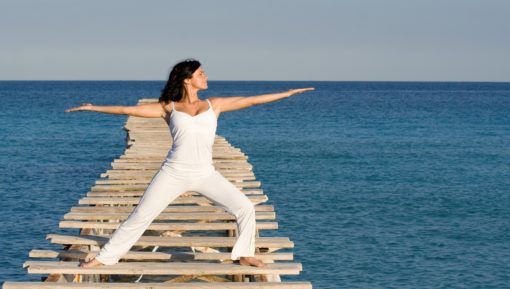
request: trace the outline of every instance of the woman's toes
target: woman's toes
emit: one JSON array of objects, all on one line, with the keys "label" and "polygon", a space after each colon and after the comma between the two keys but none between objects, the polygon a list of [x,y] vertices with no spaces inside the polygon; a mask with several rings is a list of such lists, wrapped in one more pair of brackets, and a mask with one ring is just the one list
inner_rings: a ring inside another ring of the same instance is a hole
[{"label": "woman's toes", "polygon": [[253,257],[243,257],[245,258],[240,258],[239,263],[242,265],[252,266],[260,268],[262,268],[266,267],[266,264],[260,260],[257,259]]},{"label": "woman's toes", "polygon": [[80,263],[79,266],[81,268],[91,268],[99,266],[104,264],[101,263],[95,259],[94,259],[87,262]]}]

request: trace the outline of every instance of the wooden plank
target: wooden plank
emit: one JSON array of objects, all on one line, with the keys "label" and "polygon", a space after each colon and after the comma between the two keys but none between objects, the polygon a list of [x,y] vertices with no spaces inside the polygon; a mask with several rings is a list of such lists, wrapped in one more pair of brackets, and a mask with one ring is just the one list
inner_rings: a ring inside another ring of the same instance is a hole
[{"label": "wooden plank", "polygon": [[[143,178],[138,177],[135,179],[126,179],[122,180],[112,179],[97,179],[94,184],[101,185],[119,185],[140,184],[147,184],[151,182],[152,176],[148,176]],[[245,177],[224,177],[228,180],[232,182],[242,182],[255,181],[256,179],[254,175],[253,176]]]},{"label": "wooden plank", "polygon": [[139,275],[137,274],[152,275],[211,275],[264,274],[297,275],[302,269],[301,263],[269,263],[263,268],[235,264],[217,263],[187,262],[123,262],[112,265],[89,268],[82,268],[78,266],[80,262],[64,261],[27,261],[22,265],[32,274],[50,274],[54,273],[67,274],[84,274],[82,275],[94,274]]},{"label": "wooden plank", "polygon": [[[134,144],[132,145],[124,151],[123,155],[149,155],[153,154],[156,155],[166,156],[171,148],[172,144],[167,141],[163,141],[165,142],[155,143],[149,146],[139,145]],[[213,158],[217,156],[243,156],[247,157],[248,156],[239,149],[235,148],[223,148],[213,147]]]},{"label": "wooden plank", "polygon": [[[121,165],[129,165],[152,166],[157,167],[161,166],[162,160],[153,160],[145,158],[142,159],[138,158],[136,159],[116,159],[110,164]],[[224,165],[230,165],[234,167],[237,166],[252,166],[246,160],[228,159],[221,159],[213,158],[212,161],[213,165],[219,164]]]},{"label": "wooden plank", "polygon": [[[150,133],[157,136],[163,134],[163,138],[165,138],[170,135],[169,129],[167,125],[159,127],[152,125],[141,125],[143,126],[137,125],[139,126],[135,126],[135,129],[127,129],[129,135],[133,133]],[[229,142],[216,136],[214,140],[214,146],[233,146]],[[154,140],[150,140],[144,139],[145,140],[140,140],[135,144],[139,144],[150,145],[154,144]]]},{"label": "wooden plank", "polygon": [[[168,153],[171,148],[166,149],[158,149],[153,150],[141,152],[136,150],[130,151],[125,151],[116,161],[141,161],[145,161],[149,160],[153,162],[159,161],[160,163],[164,161],[167,157]],[[213,151],[213,161],[228,161],[226,162],[234,161],[242,161],[246,162],[249,158],[248,156],[240,152],[230,152],[223,150],[219,151]]]},{"label": "wooden plank", "polygon": [[[133,164],[148,165],[146,164],[152,165],[156,164],[161,165],[162,161],[161,162],[160,158],[156,159],[152,158],[152,159],[142,155],[138,157],[140,158],[122,158],[116,159],[112,162],[118,164]],[[217,157],[213,157],[213,163],[221,163],[237,165],[242,164],[249,164],[246,160],[242,159],[218,159]]]},{"label": "wooden plank", "polygon": [[[129,139],[131,142],[127,149],[138,148],[154,148],[169,147],[174,143],[170,135],[171,134],[162,135],[159,133],[146,133],[133,131],[129,131]],[[228,143],[224,143],[214,142],[212,150],[231,150],[235,152],[242,152],[239,148],[235,147]],[[141,139],[138,137],[145,138],[152,138],[149,140],[145,139]]]},{"label": "wooden plank", "polygon": [[[148,163],[144,164],[128,163],[112,163],[110,164],[113,169],[132,170],[136,169],[137,170],[157,170],[161,168],[161,163],[152,163],[154,164]],[[254,167],[250,164],[240,163],[235,164],[231,163],[221,163],[213,163],[214,168],[218,170],[219,169],[234,170],[238,169],[243,170],[250,170]]]},{"label": "wooden plank", "polygon": [[[206,222],[204,223],[160,223],[154,222],[149,225],[148,230],[163,231],[173,231],[177,230],[182,231],[214,231],[237,230],[237,223],[233,222],[211,223]],[[117,229],[121,224],[117,222],[113,222],[73,221],[61,221],[59,224],[59,228],[77,228],[82,229],[86,228],[91,229]],[[269,230],[278,229],[278,223],[274,222],[257,222],[255,227],[259,230]]]},{"label": "wooden plank", "polygon": [[[125,152],[139,152],[143,153],[152,152],[158,152],[167,153],[171,148],[171,141],[166,139],[162,140],[153,139],[151,144],[147,145],[143,145],[139,144],[135,145],[131,145]],[[214,145],[212,149],[213,153],[217,152],[222,153],[233,153],[242,154],[242,152],[239,148],[235,148],[230,146],[224,146]]]},{"label": "wooden plank", "polygon": [[[157,171],[158,173],[158,170],[108,170],[102,174],[111,175],[129,175],[135,179],[139,177],[143,177],[144,178],[148,176],[150,176],[150,177],[154,176]],[[218,171],[222,176],[227,177],[237,177],[254,176],[254,174],[252,170],[248,170],[242,169],[244,170],[218,170]],[[111,176],[110,179],[112,179]]]},{"label": "wooden plank", "polygon": [[[165,141],[159,143],[155,142],[152,146],[133,145],[126,149],[123,154],[126,155],[132,155],[136,154],[141,156],[142,155],[153,155],[166,156],[171,148],[171,143],[165,140]],[[225,148],[213,147],[213,160],[215,156],[226,156],[230,155],[235,156],[246,156],[241,150],[234,148]]]},{"label": "wooden plank", "polygon": [[[254,176],[254,172],[250,170],[246,170],[242,169],[244,170],[216,170],[225,177],[239,176]],[[108,170],[103,174],[116,174],[114,175],[130,174],[134,176],[135,177],[140,175],[136,175],[132,173],[138,171],[136,170]],[[148,170],[138,170],[141,176],[145,176],[149,175],[153,176],[158,170],[153,170],[153,172],[152,172]]]},{"label": "wooden plank", "polygon": [[[164,209],[162,213],[172,213],[199,212],[225,212],[225,209],[219,206],[206,206],[184,205],[174,206],[170,206]],[[133,211],[136,207],[132,206],[115,207],[109,206],[76,206],[71,208],[71,212],[95,213],[112,212],[112,213],[119,212],[124,212],[129,213]],[[270,205],[259,205],[255,207],[255,212],[270,212],[274,213],[274,206]]]},{"label": "wooden plank", "polygon": [[[161,157],[165,158],[170,150],[172,146],[162,143],[149,147],[132,146],[124,151],[123,155],[132,157],[135,156],[144,157],[142,156],[155,157]],[[221,158],[226,157],[224,158],[239,157],[247,157],[242,151],[235,149],[213,148],[213,160],[216,158]]]},{"label": "wooden plank", "polygon": [[[86,197],[79,200],[79,204],[100,205],[135,205],[139,203],[140,198],[124,197],[126,198],[118,198],[110,197],[112,198],[92,197]],[[170,204],[184,204],[207,203],[211,203],[211,201],[204,197],[179,197]],[[264,202],[268,200],[267,196],[263,195],[249,195],[248,198],[252,203],[257,204]]]},{"label": "wooden plank", "polygon": [[275,289],[279,288],[286,289],[312,289],[312,284],[309,282],[213,282],[197,282],[175,283],[66,283],[44,282],[14,282],[6,281],[3,286],[4,289],[19,289],[23,288],[30,289],[47,289],[51,288],[60,289],[74,288],[85,289],[104,289],[108,288],[115,289],[196,289],[241,289],[245,288],[262,289]]},{"label": "wooden plank", "polygon": [[[109,185],[95,185],[91,187],[91,191],[111,191],[134,190],[145,190],[148,186],[148,184],[129,184],[125,185],[121,184],[117,185],[111,184],[107,184]],[[240,188],[256,188],[260,187],[261,183],[258,181],[254,181],[256,182],[230,182],[233,184],[237,187]]]},{"label": "wooden plank", "polygon": [[[253,173],[252,169],[248,168],[232,168],[226,167],[228,168],[216,168],[216,171],[225,176],[240,175],[248,175],[253,174]],[[107,170],[106,173],[109,173],[113,171],[118,174],[121,173],[125,173],[133,175],[133,174],[137,174],[141,173],[146,174],[152,173],[153,175],[160,169],[138,169],[135,168],[131,169],[123,169]]]},{"label": "wooden plank", "polygon": [[[174,221],[191,220],[222,221],[235,221],[236,219],[234,215],[224,212],[185,212],[181,213],[162,213],[155,218],[155,220],[170,220]],[[88,221],[95,220],[112,220],[123,221],[129,217],[130,213],[106,212],[101,213],[96,211],[97,212],[85,213],[81,213],[71,212],[64,215],[64,220],[84,220]],[[256,220],[274,220],[276,216],[274,212],[255,212]]]},{"label": "wooden plank", "polygon": [[[217,172],[218,171],[221,175],[224,172],[236,172],[247,173],[252,172],[252,167],[250,166],[229,166],[231,165],[226,166],[221,164],[214,164],[213,166]],[[155,166],[124,166],[120,167],[118,166],[112,165],[113,170],[124,170],[134,172],[154,172],[154,174],[159,171],[161,165]]]},{"label": "wooden plank", "polygon": [[[144,155],[132,156],[128,156],[124,155],[117,159],[114,159],[113,163],[127,163],[125,164],[134,163],[141,163],[160,164],[164,161],[166,156],[165,157],[157,156],[151,157]],[[237,164],[241,163],[248,164],[247,159],[231,159],[232,154],[225,153],[227,154],[216,154],[212,159],[212,163],[230,163]],[[227,156],[230,158],[225,159],[221,158],[221,156]]]},{"label": "wooden plank", "polygon": [[[157,169],[152,171],[150,170],[108,170],[100,175],[102,178],[117,179],[151,179],[157,173]],[[237,171],[231,170],[229,171],[219,171],[225,178],[234,177],[254,177],[253,171],[245,170],[241,171]]]},{"label": "wooden plank", "polygon": [[[149,246],[172,247],[202,247],[225,248],[229,248],[233,247],[237,239],[236,237],[208,237],[204,236],[196,237],[174,237],[152,236],[141,236],[134,245],[137,246]],[[48,234],[46,238],[55,244],[76,245],[91,245],[102,246],[110,239],[107,237],[88,235],[72,236],[56,234]],[[294,248],[294,243],[290,241],[287,237],[260,237],[255,239],[255,246],[258,248],[272,248],[276,249],[289,248]]]},{"label": "wooden plank", "polygon": [[[87,192],[86,196],[89,197],[141,197],[145,192],[145,190],[133,191],[128,190],[124,191],[120,190],[118,191],[93,191]],[[241,192],[246,195],[262,195],[264,190],[259,189],[240,189]],[[180,195],[182,197],[201,196],[201,194],[197,192],[185,192]]]},{"label": "wooden plank", "polygon": [[93,289],[105,288],[124,289],[172,289],[176,288],[197,289],[218,288],[233,289],[251,288],[264,289],[284,288],[285,289],[311,289],[312,287],[311,282],[248,282],[229,282],[225,283],[221,282],[210,283],[202,282],[170,283],[101,283],[100,286],[96,283],[65,283],[43,282],[6,282],[3,288],[7,289],[12,288],[42,289],[49,288],[57,288],[61,289],[68,288]]},{"label": "wooden plank", "polygon": [[[140,161],[144,161],[152,159],[160,162],[163,162],[166,158],[170,149],[165,147],[161,148],[159,147],[152,149],[147,148],[145,149],[137,149],[127,150],[116,160],[120,161],[133,159],[134,160],[139,159]],[[249,157],[240,152],[230,152],[226,150],[218,150],[213,152],[213,162],[247,162]]]},{"label": "wooden plank", "polygon": [[[125,153],[127,154],[120,155],[117,161],[123,161],[134,162],[138,160],[147,160],[155,162],[159,161],[160,163],[164,161],[166,157],[166,154],[147,154],[143,155],[139,154],[135,154]],[[240,154],[213,154],[213,161],[219,161],[238,160],[242,160],[246,161],[250,158],[248,156]]]},{"label": "wooden plank", "polygon": [[[194,252],[157,252],[135,251],[130,251],[121,257],[122,260],[169,260],[173,261],[196,260],[230,260],[231,256],[231,253],[225,252],[212,253]],[[64,258],[83,259],[91,259],[96,256],[99,251],[81,250],[83,251],[73,250],[40,250],[34,249],[29,252],[29,257],[34,258],[58,258],[62,259]],[[289,261],[293,260],[293,252],[287,253],[256,253],[254,256],[261,260],[270,260],[274,261],[279,260]]]}]

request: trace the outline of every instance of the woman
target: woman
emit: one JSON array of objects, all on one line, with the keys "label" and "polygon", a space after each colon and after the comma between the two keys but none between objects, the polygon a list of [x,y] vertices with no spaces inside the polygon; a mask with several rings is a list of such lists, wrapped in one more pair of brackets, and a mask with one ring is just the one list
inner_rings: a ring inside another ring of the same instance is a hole
[{"label": "woman", "polygon": [[186,191],[196,191],[223,207],[237,218],[239,235],[231,253],[231,260],[239,260],[239,264],[261,267],[266,265],[254,256],[256,227],[254,206],[244,194],[214,169],[212,159],[212,147],[214,142],[218,116],[223,112],[238,110],[256,105],[275,101],[310,90],[315,88],[292,89],[286,92],[246,97],[214,97],[204,100],[199,99],[197,91],[208,89],[207,77],[199,62],[193,59],[189,59],[175,65],[157,103],[145,104],[134,106],[98,106],[87,104],[67,109],[66,112],[86,110],[114,114],[123,114],[140,117],[155,118],[163,118],[169,126],[173,141],[173,145],[160,169],[152,179],[136,208],[114,233],[95,258],[85,263],[81,263],[80,267],[85,268],[114,264],[133,246],[150,224],[173,200]]}]

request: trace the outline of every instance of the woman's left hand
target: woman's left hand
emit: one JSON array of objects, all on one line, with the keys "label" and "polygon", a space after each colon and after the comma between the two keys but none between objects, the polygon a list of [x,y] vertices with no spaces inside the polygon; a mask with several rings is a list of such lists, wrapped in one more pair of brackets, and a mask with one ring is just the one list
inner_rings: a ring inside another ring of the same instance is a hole
[{"label": "woman's left hand", "polygon": [[316,90],[314,89],[316,88],[311,87],[309,88],[292,89],[291,89],[288,91],[289,95],[290,96],[302,93],[308,91]]},{"label": "woman's left hand", "polygon": [[80,106],[78,106],[67,109],[64,111],[67,112],[80,111],[87,110],[91,110],[91,109],[93,105],[90,103],[84,103]]}]

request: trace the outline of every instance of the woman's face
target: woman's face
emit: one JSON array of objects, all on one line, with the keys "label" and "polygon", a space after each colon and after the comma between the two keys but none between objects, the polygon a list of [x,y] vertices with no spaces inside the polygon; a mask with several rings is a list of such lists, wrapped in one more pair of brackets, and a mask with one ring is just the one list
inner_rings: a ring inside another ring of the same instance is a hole
[{"label": "woman's face", "polygon": [[194,88],[198,90],[204,90],[208,88],[207,80],[208,78],[204,71],[203,71],[202,67],[199,67],[192,75],[192,76],[189,80],[188,84],[190,85]]}]

